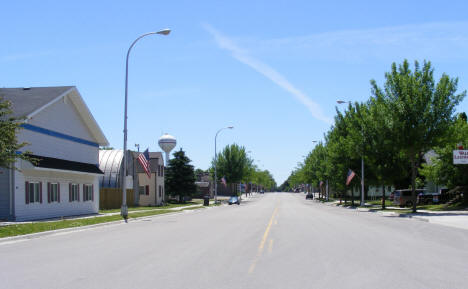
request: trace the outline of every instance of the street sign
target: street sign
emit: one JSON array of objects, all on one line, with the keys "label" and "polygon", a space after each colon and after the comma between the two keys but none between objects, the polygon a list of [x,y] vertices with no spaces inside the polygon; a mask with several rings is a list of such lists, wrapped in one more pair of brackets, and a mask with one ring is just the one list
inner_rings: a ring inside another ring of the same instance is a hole
[{"label": "street sign", "polygon": [[468,164],[468,150],[454,150],[453,153],[453,164]]}]

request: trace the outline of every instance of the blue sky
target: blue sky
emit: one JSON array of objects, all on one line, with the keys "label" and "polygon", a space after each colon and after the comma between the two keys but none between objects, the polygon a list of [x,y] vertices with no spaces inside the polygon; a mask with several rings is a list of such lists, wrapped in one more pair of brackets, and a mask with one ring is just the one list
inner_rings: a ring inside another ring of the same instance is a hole
[{"label": "blue sky", "polygon": [[[2,4],[0,59],[0,87],[76,85],[113,147],[122,148],[125,55],[129,45],[140,34],[165,28],[173,29],[169,36],[150,36],[138,42],[131,53],[129,79],[129,147],[133,148],[135,143],[158,151],[157,140],[162,133],[167,132],[177,137],[178,145],[186,151],[196,167],[207,169],[214,154],[214,135],[220,127],[234,125],[235,130],[222,132],[218,138],[218,148],[234,142],[245,146],[259,167],[270,170],[279,184],[285,180],[291,171],[313,147],[312,141],[321,139],[332,123],[337,99],[363,101],[370,96],[370,78],[383,85],[383,76],[393,62],[429,59],[433,63],[437,77],[444,72],[453,77],[459,77],[459,91],[468,88],[468,5],[463,1],[317,1],[240,1],[51,1],[8,1]],[[468,100],[464,100],[457,110],[468,111]]]}]

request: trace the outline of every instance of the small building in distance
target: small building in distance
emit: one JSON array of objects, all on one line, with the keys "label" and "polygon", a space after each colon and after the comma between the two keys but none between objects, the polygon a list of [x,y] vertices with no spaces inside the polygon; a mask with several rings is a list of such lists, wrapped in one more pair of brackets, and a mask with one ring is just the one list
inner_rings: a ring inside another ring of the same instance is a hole
[{"label": "small building in distance", "polygon": [[[149,152],[150,160],[150,164],[151,178],[148,177],[138,160],[139,152],[127,150],[127,157],[127,189],[133,189],[133,196],[134,204],[128,205],[149,206],[159,206],[163,204],[165,200],[164,181],[164,161],[161,152]],[[105,189],[114,189],[115,194],[121,194],[121,187],[123,175],[123,150],[118,150],[112,149],[110,150],[100,150],[99,155],[99,167],[105,174],[99,178],[99,187]]]},{"label": "small building in distance", "polygon": [[210,175],[209,172],[204,172],[196,175],[196,181],[195,183],[197,187],[197,193],[195,197],[199,197],[210,196],[210,198],[214,198],[214,184]]}]

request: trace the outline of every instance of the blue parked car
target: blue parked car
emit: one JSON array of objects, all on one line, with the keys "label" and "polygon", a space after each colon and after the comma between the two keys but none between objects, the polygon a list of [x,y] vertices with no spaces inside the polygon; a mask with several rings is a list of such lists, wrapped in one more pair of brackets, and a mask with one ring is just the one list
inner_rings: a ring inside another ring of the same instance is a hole
[{"label": "blue parked car", "polygon": [[240,205],[240,200],[237,196],[233,196],[229,199],[228,203],[229,205],[236,204]]}]

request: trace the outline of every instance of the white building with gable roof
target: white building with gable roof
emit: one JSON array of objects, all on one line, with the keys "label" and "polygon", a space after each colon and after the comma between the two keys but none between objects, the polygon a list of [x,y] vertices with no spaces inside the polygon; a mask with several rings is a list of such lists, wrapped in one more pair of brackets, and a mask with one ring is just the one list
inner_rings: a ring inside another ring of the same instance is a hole
[{"label": "white building with gable roof", "polygon": [[29,151],[33,157],[39,160],[36,164],[21,160],[17,161],[15,165],[18,170],[0,168],[0,219],[23,221],[68,216],[91,214],[98,213],[99,207],[99,186],[98,177],[103,174],[99,167],[99,147],[109,145],[107,140],[82,98],[76,87],[72,86],[60,87],[4,88],[0,88],[0,98],[11,102],[14,117],[25,117],[25,122],[17,135],[18,143],[25,142],[29,143],[21,151]]}]

